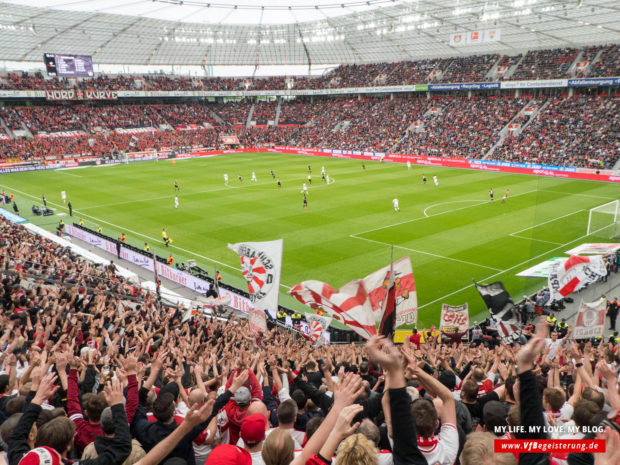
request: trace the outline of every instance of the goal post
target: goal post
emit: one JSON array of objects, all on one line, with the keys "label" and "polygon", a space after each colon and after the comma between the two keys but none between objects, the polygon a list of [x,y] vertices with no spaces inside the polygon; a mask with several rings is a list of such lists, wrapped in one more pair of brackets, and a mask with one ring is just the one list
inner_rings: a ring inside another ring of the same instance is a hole
[{"label": "goal post", "polygon": [[593,208],[589,210],[589,213],[587,229],[587,235],[596,235],[601,237],[612,238],[620,236],[620,200],[615,200]]}]

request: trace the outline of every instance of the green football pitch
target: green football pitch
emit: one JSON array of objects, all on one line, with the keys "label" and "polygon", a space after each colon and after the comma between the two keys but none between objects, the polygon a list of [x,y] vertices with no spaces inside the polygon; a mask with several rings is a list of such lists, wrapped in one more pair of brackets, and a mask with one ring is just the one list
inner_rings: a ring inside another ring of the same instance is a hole
[{"label": "green football pitch", "polygon": [[[68,211],[60,198],[63,189],[74,207],[74,222],[82,218],[88,227],[100,225],[105,233],[116,238],[124,231],[128,242],[142,249],[145,241],[163,257],[172,252],[177,262],[193,259],[211,273],[217,267],[226,282],[246,289],[239,271],[239,257],[227,247],[227,243],[284,239],[280,304],[302,310],[306,308],[286,294],[288,288],[305,279],[322,280],[337,288],[349,280],[363,277],[389,263],[392,244],[395,259],[410,255],[418,294],[420,328],[437,324],[442,303],[457,305],[469,301],[472,318],[483,318],[485,308],[471,281],[486,283],[501,279],[515,300],[544,286],[545,280],[516,277],[516,273],[546,259],[559,255],[583,242],[607,241],[605,237],[585,236],[589,209],[619,198],[618,186],[604,183],[454,169],[368,162],[364,171],[361,161],[267,153],[221,155],[205,158],[157,161],[78,169],[5,174],[0,177],[0,186],[13,194],[24,217],[53,231],[60,217],[33,217],[31,208],[45,193],[49,206],[62,214]],[[302,183],[307,182],[308,164],[312,164],[312,183],[309,187],[308,208],[302,209]],[[164,226],[174,242],[167,250],[160,238]],[[180,184],[179,209],[174,208],[174,179]],[[330,179],[329,185],[322,182],[320,172],[323,165]],[[269,170],[280,177],[283,189],[279,190]],[[398,198],[401,212],[394,212],[392,199]],[[507,188],[511,191],[506,204],[500,201]],[[495,202],[489,200],[489,188],[495,190]],[[256,172],[258,182],[250,182],[252,171]],[[434,186],[432,175],[438,176],[439,186]],[[229,178],[228,186],[223,185],[225,172]]]}]

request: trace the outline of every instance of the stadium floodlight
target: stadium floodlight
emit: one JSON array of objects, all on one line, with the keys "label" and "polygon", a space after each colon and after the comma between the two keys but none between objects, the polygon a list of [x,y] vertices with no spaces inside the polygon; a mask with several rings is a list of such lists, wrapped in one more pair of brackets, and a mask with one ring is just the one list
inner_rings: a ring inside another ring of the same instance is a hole
[{"label": "stadium floodlight", "polygon": [[620,200],[615,200],[590,209],[589,214],[587,230],[587,235],[593,235],[595,234],[602,237],[613,238],[620,236]]}]

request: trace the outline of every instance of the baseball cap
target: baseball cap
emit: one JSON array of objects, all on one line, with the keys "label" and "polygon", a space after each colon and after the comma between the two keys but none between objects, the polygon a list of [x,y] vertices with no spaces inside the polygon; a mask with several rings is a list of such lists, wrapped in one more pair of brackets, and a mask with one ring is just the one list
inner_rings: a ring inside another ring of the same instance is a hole
[{"label": "baseball cap", "polygon": [[61,457],[59,453],[52,448],[46,446],[42,446],[31,450],[25,455],[22,458],[19,462],[19,465],[61,465],[62,463]]},{"label": "baseball cap", "polygon": [[504,433],[504,428],[507,427],[506,410],[503,404],[498,401],[489,401],[484,405],[483,412],[483,420],[487,430],[488,431],[497,435],[500,436]]},{"label": "baseball cap", "polygon": [[167,392],[173,395],[174,399],[177,400],[179,395],[179,387],[177,383],[172,382],[167,384],[162,388],[161,388],[157,396],[161,396],[163,393]]},{"label": "baseball cap", "polygon": [[440,382],[446,387],[451,390],[451,391],[455,389],[456,383],[456,377],[454,373],[449,370],[445,370],[439,375],[438,380]]},{"label": "baseball cap", "polygon": [[242,386],[235,392],[234,396],[235,402],[239,405],[249,405],[251,398],[250,392],[247,387]]},{"label": "baseball cap", "polygon": [[240,429],[240,436],[246,444],[256,444],[264,440],[267,423],[266,419],[263,414],[258,413],[250,415],[244,419]]},{"label": "baseball cap", "polygon": [[223,444],[216,447],[210,454],[205,463],[205,465],[252,465],[252,460],[251,455],[245,450],[235,445]]}]

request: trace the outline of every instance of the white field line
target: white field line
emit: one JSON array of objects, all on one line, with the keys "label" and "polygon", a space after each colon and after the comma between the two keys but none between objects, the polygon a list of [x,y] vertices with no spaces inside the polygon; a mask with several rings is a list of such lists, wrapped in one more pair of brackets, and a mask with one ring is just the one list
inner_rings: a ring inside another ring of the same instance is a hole
[{"label": "white field line", "polygon": [[[156,242],[160,242],[160,239],[149,236],[115,224],[93,216],[81,213],[81,216],[95,220],[95,223],[107,224],[120,230],[124,230],[136,235],[150,240]],[[170,248],[176,249],[190,255],[192,255],[209,261],[236,271],[239,271],[239,267],[232,266],[227,264],[203,255],[201,255],[171,244]],[[10,187],[11,186],[1,185],[11,191],[17,192],[23,195],[34,199],[38,199],[38,197]],[[52,202],[48,201],[48,204],[58,206],[65,210],[68,210],[65,206]],[[281,284],[280,283],[280,286],[288,290],[292,287]],[[82,210],[74,209],[74,213],[80,213]]]},{"label": "white field line", "polygon": [[[359,236],[367,233],[389,228],[391,227],[409,223],[434,217],[441,215],[463,210],[484,204],[490,203],[490,201],[485,201],[478,204],[472,205],[467,206],[449,210],[443,212],[428,216],[424,216],[415,218],[401,222],[383,226],[376,228],[352,234],[352,236]],[[539,192],[535,189],[518,194],[512,195],[511,198],[529,194],[533,192]]]},{"label": "white field line", "polygon": [[[484,268],[496,271],[502,271],[500,269],[479,264],[458,259],[418,250],[409,248],[402,246],[394,245],[394,247],[410,251],[417,253],[436,257],[451,261],[459,262],[465,264]],[[348,236],[350,237],[369,242],[389,246],[393,245],[383,242],[369,239],[352,235]]]},{"label": "white field line", "polygon": [[512,237],[531,241],[535,241],[544,243],[556,245],[560,245],[562,243],[550,241],[533,238],[528,237],[524,236],[520,236],[513,233],[509,235]]},{"label": "white field line", "polygon": [[560,216],[538,224],[531,226],[515,232],[508,234],[512,237],[518,238],[540,242],[552,244],[557,245],[561,245],[561,243],[550,241],[533,238],[518,235],[519,233],[541,226],[572,215],[585,211],[583,208],[579,210],[575,211],[565,215]]},{"label": "white field line", "polygon": [[63,174],[75,177],[83,178],[83,176],[82,176],[67,172],[68,168],[64,169],[58,169],[57,171]]},{"label": "white field line", "polygon": [[[589,235],[584,235],[565,243],[561,244],[558,246],[526,260],[511,267],[501,271],[497,273],[486,277],[479,280],[480,282],[484,282],[491,279],[501,275],[516,268],[520,267],[549,253],[562,248],[568,245],[578,241],[588,236]],[[448,297],[463,291],[471,287],[472,283],[468,285],[425,304],[419,307],[419,309],[423,308],[432,304],[440,301]]]},{"label": "white field line", "polygon": [[544,225],[569,216],[585,211],[584,209],[582,209],[575,211],[543,222],[534,225],[520,230],[512,233],[510,235],[516,234]]},{"label": "white field line", "polygon": [[[460,200],[444,202],[434,204],[426,208],[423,213],[424,213],[425,217],[433,216],[435,215],[428,215],[427,212],[430,209],[434,207],[442,205],[455,203],[472,202],[477,202],[477,205],[482,205],[483,204],[488,203],[488,201],[481,201],[478,199],[474,199],[472,200]],[[471,205],[471,207],[476,206],[476,205]],[[468,207],[463,207],[466,208]]]}]

